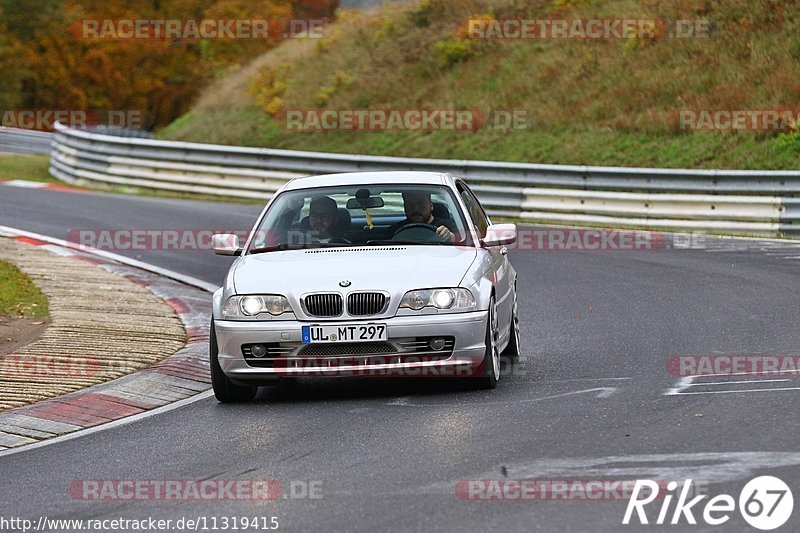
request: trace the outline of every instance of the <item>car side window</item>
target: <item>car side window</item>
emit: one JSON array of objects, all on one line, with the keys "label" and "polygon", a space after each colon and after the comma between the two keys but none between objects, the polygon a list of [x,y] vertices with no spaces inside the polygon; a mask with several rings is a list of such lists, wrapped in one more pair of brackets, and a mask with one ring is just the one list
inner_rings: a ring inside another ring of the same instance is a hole
[{"label": "car side window", "polygon": [[464,186],[465,185],[458,183],[458,189],[461,197],[467,209],[469,216],[479,232],[481,238],[485,238],[489,224],[489,221],[478,201],[470,190]]}]

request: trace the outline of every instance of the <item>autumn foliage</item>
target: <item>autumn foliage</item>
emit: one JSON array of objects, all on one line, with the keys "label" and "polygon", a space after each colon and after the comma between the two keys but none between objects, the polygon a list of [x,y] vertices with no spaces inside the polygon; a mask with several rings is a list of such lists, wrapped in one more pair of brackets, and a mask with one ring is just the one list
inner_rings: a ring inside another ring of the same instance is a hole
[{"label": "autumn foliage", "polygon": [[338,5],[338,0],[130,0],[123,3],[101,0],[0,0],[0,111],[23,109],[136,110],[148,117],[148,126],[157,127],[168,123],[189,109],[197,93],[207,82],[227,74],[283,40],[281,32],[271,32],[267,39],[220,39],[216,40],[142,39],[136,40],[87,39],[73,29],[84,19],[164,20],[169,19],[264,19],[288,24],[291,19],[328,19]]}]

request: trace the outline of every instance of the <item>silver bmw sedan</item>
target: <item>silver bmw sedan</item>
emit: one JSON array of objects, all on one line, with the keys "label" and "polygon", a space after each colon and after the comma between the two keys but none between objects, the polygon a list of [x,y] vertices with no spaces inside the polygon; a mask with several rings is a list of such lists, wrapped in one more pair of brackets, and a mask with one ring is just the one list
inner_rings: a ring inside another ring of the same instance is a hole
[{"label": "silver bmw sedan", "polygon": [[471,380],[479,388],[494,388],[500,376],[501,358],[515,359],[520,352],[516,273],[508,259],[506,245],[516,242],[516,225],[492,223],[474,194],[462,179],[446,174],[423,172],[372,172],[323,175],[290,180],[271,198],[242,245],[235,234],[217,234],[212,239],[217,254],[237,256],[221,288],[214,293],[210,343],[210,362],[214,393],[220,402],[248,401],[254,397],[258,387],[292,377],[317,376],[459,377]]}]

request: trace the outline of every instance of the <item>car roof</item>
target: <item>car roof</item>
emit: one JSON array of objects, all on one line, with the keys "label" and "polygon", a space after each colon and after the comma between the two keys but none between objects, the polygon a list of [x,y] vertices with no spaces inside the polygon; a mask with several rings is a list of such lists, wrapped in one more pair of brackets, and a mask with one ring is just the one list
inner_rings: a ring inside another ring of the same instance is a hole
[{"label": "car roof", "polygon": [[328,186],[353,185],[396,184],[431,184],[438,185],[447,184],[451,177],[446,174],[434,172],[412,171],[384,171],[374,172],[358,172],[331,174],[294,178],[286,184],[285,190],[295,190]]}]

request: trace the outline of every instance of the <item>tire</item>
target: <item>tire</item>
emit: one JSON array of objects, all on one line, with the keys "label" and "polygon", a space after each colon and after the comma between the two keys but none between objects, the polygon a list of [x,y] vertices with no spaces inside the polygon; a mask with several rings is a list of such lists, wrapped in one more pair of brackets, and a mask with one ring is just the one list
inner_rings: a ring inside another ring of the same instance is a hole
[{"label": "tire", "polygon": [[516,287],[515,285],[512,307],[512,314],[509,329],[509,342],[501,354],[503,358],[510,362],[516,362],[521,354],[520,349],[520,338],[519,319]]},{"label": "tire", "polygon": [[218,348],[213,319],[210,326],[209,348],[210,370],[211,371],[212,385],[215,396],[220,403],[229,403],[246,402],[252,400],[257,393],[258,387],[245,386],[232,383],[224,373],[221,368],[218,357]]},{"label": "tire", "polygon": [[500,355],[497,348],[497,318],[495,306],[495,299],[493,295],[490,300],[487,318],[487,323],[485,341],[486,348],[483,361],[478,368],[478,376],[474,378],[476,388],[486,390],[495,388],[500,376]]}]

